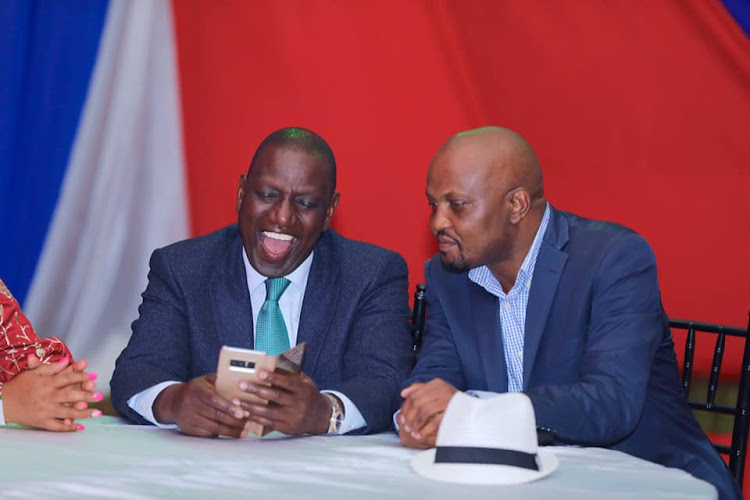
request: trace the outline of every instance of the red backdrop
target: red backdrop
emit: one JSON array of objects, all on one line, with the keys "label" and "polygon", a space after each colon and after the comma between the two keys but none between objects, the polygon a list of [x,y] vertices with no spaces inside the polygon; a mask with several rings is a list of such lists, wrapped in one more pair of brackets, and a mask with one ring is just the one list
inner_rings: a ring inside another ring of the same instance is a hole
[{"label": "red backdrop", "polygon": [[408,260],[412,285],[423,279],[422,265],[435,249],[428,227],[424,182],[430,158],[448,136],[465,129],[488,124],[504,125],[523,134],[537,151],[544,169],[547,197],[555,207],[590,217],[621,222],[646,236],[657,254],[663,299],[669,315],[745,326],[750,299],[748,249],[750,205],[750,42],[718,1],[603,2],[382,0],[377,2],[314,1],[226,1],[174,0],[193,233],[202,234],[234,221],[236,185],[259,142],[271,131],[284,126],[303,126],[319,132],[331,145],[337,157],[342,200],[333,225],[345,235],[397,250]]}]

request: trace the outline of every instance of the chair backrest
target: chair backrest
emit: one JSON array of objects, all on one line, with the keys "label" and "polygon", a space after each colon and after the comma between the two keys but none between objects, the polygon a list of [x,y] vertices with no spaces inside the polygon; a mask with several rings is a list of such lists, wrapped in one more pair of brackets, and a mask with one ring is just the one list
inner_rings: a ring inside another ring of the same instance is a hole
[{"label": "chair backrest", "polygon": [[425,296],[426,290],[426,286],[423,282],[416,285],[416,290],[414,294],[414,301],[411,324],[413,343],[413,350],[415,353],[420,349],[422,342],[422,337],[424,330],[426,315],[426,300]]},{"label": "chair backrest", "polygon": [[[729,456],[729,469],[742,487],[748,436],[748,425],[750,421],[750,338],[748,334],[750,327],[750,313],[748,329],[681,319],[669,319],[669,326],[673,329],[682,329],[687,331],[682,377],[682,383],[690,407],[699,410],[730,415],[733,417],[733,428],[730,446],[714,443],[714,447],[718,452]],[[737,398],[735,405],[716,404],[715,400],[722,366],[726,335],[743,338],[744,351]],[[689,398],[689,391],[691,383],[697,333],[711,334],[716,336],[713,358],[705,399],[695,400]]]}]

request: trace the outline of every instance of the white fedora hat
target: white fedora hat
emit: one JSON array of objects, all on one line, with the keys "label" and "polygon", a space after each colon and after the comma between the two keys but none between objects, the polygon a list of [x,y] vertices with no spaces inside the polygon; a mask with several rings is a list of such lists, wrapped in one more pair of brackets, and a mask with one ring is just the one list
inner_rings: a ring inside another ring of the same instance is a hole
[{"label": "white fedora hat", "polygon": [[440,426],[436,441],[436,448],[421,452],[412,459],[411,466],[418,473],[431,479],[448,482],[475,484],[518,484],[539,479],[548,475],[558,467],[558,460],[552,452],[538,447],[534,412],[530,399],[524,393],[505,393],[489,399],[479,399],[458,391],[450,401]]}]

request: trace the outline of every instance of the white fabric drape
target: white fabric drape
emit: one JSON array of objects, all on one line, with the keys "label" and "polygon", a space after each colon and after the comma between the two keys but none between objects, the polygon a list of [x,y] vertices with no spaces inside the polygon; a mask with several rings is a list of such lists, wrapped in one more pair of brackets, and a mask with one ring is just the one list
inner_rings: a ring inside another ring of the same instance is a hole
[{"label": "white fabric drape", "polygon": [[91,371],[100,373],[98,389],[106,392],[116,357],[129,338],[131,322],[136,318],[140,295],[146,284],[149,255],[154,249],[188,236],[188,221],[175,43],[171,7],[169,0],[113,0],[110,5],[95,68],[59,200],[24,309],[40,336],[59,336],[66,341],[77,359],[88,359]]}]

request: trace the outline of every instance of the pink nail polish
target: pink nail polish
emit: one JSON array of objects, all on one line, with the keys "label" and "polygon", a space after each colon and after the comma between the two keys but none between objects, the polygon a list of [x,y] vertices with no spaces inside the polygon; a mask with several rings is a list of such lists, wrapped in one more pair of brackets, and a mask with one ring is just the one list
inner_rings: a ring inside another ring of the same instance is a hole
[{"label": "pink nail polish", "polygon": [[98,378],[98,374],[96,373],[89,373],[88,376],[89,379],[92,380],[96,380]]},{"label": "pink nail polish", "polygon": [[101,393],[94,393],[92,397],[93,400],[96,401],[101,401],[103,398],[103,394]]},{"label": "pink nail polish", "polygon": [[59,363],[67,363],[68,361],[68,357],[62,357],[61,359],[60,357]]},{"label": "pink nail polish", "polygon": [[77,430],[80,431],[81,431],[85,430],[85,426],[81,424],[78,424],[77,426]]},{"label": "pink nail polish", "polygon": [[92,411],[91,416],[93,418],[98,418],[102,416],[102,411],[101,411],[97,409],[97,410]]}]

